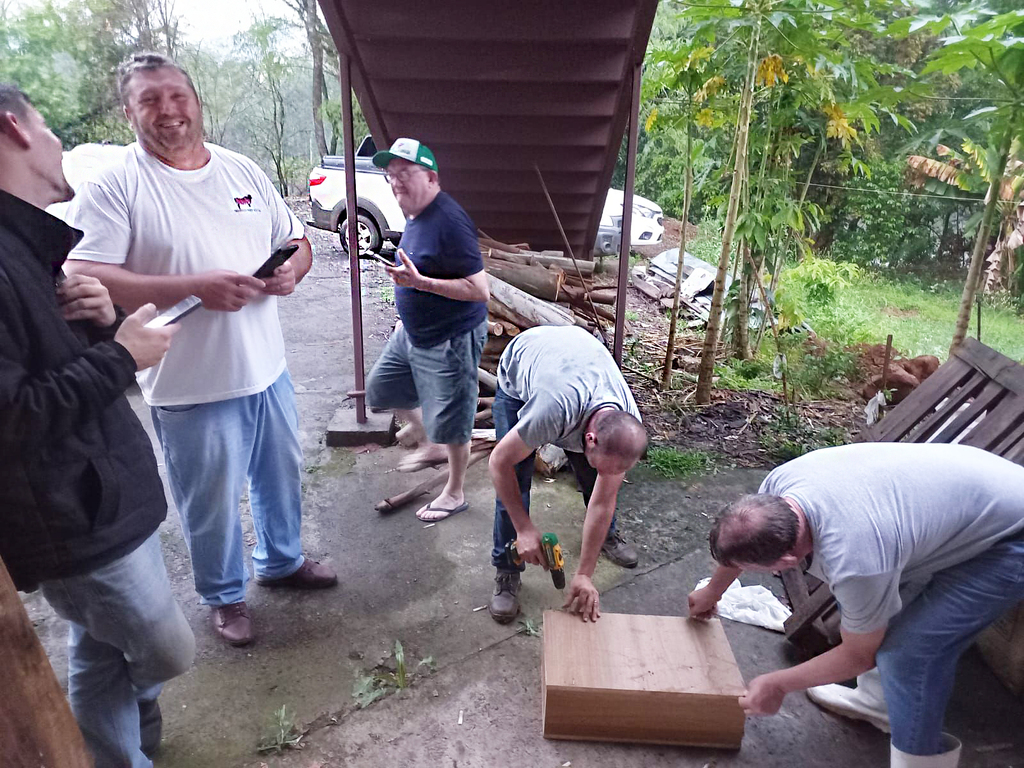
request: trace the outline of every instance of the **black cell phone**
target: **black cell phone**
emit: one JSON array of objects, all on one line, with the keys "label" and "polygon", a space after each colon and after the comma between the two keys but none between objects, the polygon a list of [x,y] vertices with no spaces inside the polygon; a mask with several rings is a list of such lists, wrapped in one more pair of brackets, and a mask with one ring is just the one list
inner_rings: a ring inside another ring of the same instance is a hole
[{"label": "black cell phone", "polygon": [[369,252],[360,255],[359,258],[364,259],[370,259],[386,266],[393,267],[399,266],[395,262],[377,253]]},{"label": "black cell phone", "polygon": [[297,251],[299,246],[296,244],[289,244],[275,251],[261,267],[252,275],[257,278],[262,279],[271,277],[276,269],[283,264]]}]

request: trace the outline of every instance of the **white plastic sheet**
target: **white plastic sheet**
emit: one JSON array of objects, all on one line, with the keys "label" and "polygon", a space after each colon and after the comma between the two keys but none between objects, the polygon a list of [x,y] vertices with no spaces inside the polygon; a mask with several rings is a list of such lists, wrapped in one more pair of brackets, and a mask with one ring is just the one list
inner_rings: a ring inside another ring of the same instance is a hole
[{"label": "white plastic sheet", "polygon": [[[720,617],[769,629],[780,633],[784,632],[784,623],[791,614],[791,610],[782,604],[774,594],[762,585],[742,586],[737,578],[728,588],[717,605],[717,612]],[[696,585],[697,590],[709,584],[710,579],[706,577]]]}]

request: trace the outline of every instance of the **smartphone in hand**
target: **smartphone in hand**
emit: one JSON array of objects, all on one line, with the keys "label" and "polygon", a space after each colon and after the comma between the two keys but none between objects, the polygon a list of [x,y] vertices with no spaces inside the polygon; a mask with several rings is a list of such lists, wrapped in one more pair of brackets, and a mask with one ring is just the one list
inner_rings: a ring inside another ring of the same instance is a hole
[{"label": "smartphone in hand", "polygon": [[253,276],[260,279],[270,278],[276,269],[287,261],[298,249],[298,244],[289,244],[275,251],[261,267],[255,272]]}]

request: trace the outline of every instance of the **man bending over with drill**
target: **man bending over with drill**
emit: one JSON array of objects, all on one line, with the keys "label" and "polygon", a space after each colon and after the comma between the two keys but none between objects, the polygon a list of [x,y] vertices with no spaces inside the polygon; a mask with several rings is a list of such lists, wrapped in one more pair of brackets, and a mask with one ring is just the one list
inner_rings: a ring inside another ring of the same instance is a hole
[{"label": "man bending over with drill", "polygon": [[[492,562],[497,569],[494,592],[488,606],[491,617],[500,623],[510,623],[519,612],[520,574],[526,563],[545,565],[540,533],[530,520],[529,509],[535,450],[548,442],[564,449],[587,504],[579,566],[572,580],[566,605],[587,620],[596,621],[599,616],[599,594],[591,580],[600,551],[621,567],[634,568],[638,560],[636,550],[618,535],[614,517],[617,494],[626,473],[646,451],[647,439],[634,398],[610,354],[600,342],[581,328],[542,326],[520,333],[503,352],[498,367],[498,385],[493,410],[498,442],[488,462],[496,497]],[[507,562],[506,546],[513,541],[523,563],[517,566]]]}]

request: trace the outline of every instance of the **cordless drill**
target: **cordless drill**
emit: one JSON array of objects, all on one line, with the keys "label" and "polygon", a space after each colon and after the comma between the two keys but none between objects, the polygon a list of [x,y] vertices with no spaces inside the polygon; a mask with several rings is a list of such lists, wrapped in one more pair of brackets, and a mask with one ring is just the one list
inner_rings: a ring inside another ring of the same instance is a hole
[{"label": "cordless drill", "polygon": [[[548,569],[551,574],[552,580],[556,589],[563,590],[565,586],[564,561],[562,550],[557,537],[554,533],[546,533],[541,536],[541,549]],[[516,540],[506,544],[506,557],[510,565],[519,565],[523,562],[516,548]]]}]

